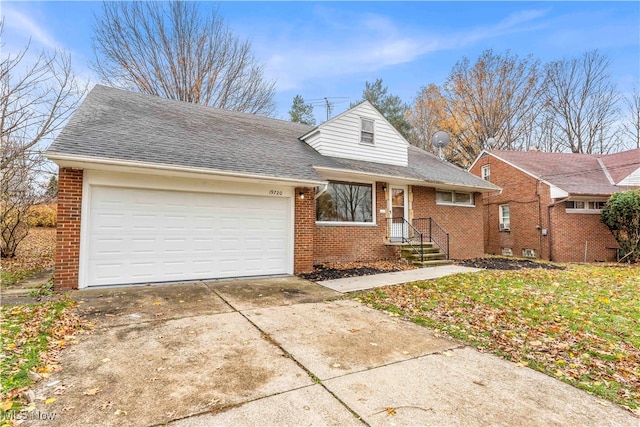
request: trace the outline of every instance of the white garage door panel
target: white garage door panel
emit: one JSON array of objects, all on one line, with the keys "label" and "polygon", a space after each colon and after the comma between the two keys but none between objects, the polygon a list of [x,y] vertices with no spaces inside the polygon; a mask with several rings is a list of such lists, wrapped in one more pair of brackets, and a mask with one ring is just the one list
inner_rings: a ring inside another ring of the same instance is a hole
[{"label": "white garage door panel", "polygon": [[89,226],[87,271],[87,286],[247,276],[287,273],[290,258],[289,241],[289,199],[260,197],[101,187],[92,187]]}]

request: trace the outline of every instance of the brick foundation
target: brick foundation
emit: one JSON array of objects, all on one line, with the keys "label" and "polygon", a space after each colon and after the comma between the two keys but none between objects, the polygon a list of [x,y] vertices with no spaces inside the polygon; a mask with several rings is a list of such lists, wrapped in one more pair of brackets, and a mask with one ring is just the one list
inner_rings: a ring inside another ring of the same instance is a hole
[{"label": "brick foundation", "polygon": [[[294,195],[294,210],[295,214],[294,223],[294,274],[309,272],[313,270],[314,241],[315,213],[315,189],[311,188],[296,188]],[[304,194],[304,198],[300,198],[300,193]]]},{"label": "brick foundation", "polygon": [[54,290],[61,290],[78,288],[78,281],[80,246],[81,214],[83,178],[83,170],[60,168],[58,179],[57,234],[54,281]]}]

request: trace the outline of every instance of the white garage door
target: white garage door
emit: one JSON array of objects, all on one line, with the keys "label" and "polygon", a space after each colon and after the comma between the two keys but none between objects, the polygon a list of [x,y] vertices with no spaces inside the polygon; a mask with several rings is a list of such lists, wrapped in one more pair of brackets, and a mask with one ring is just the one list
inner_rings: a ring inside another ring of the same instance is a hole
[{"label": "white garage door", "polygon": [[88,245],[87,286],[157,282],[278,274],[287,273],[289,262],[290,200],[285,198],[196,193],[102,187],[92,187]]}]

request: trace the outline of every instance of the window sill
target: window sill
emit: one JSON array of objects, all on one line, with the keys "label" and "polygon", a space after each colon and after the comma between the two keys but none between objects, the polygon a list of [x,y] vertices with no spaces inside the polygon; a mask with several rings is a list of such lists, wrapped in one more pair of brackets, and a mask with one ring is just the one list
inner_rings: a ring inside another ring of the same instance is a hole
[{"label": "window sill", "polygon": [[566,213],[571,214],[601,214],[603,210],[587,209],[566,209]]},{"label": "window sill", "polygon": [[317,221],[314,223],[318,226],[346,226],[369,227],[374,227],[378,225],[374,222],[343,222],[323,221]]},{"label": "window sill", "polygon": [[477,206],[474,204],[469,204],[455,203],[437,202],[436,200],[436,205],[445,206],[449,206],[462,207],[473,208]]}]

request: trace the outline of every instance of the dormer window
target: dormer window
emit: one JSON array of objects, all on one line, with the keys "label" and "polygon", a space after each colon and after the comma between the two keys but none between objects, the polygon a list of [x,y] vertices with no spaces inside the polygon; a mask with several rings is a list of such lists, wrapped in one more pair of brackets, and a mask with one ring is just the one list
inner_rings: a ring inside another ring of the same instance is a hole
[{"label": "dormer window", "polygon": [[374,120],[366,119],[361,117],[361,138],[360,142],[364,144],[369,144],[374,145]]}]

